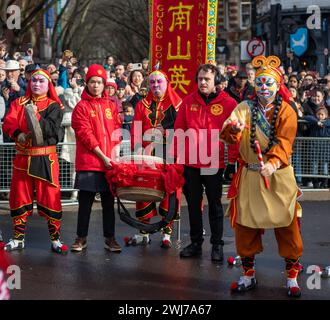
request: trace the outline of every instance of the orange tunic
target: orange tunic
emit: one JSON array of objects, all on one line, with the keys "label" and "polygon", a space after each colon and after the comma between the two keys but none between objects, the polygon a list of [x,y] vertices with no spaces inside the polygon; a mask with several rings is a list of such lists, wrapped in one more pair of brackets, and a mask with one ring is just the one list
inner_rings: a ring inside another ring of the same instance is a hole
[{"label": "orange tunic", "polygon": [[[257,165],[258,161],[257,155],[250,146],[250,130],[248,127],[239,133],[233,133],[229,124],[232,121],[239,121],[251,126],[250,114],[251,116],[250,106],[246,100],[238,105],[231,115],[226,121],[220,134],[220,138],[227,143],[233,143],[240,142],[240,155],[242,160],[242,164],[236,176],[233,180],[231,188],[228,194],[230,202],[227,213],[231,215],[233,226],[236,222],[242,225],[252,228],[275,228],[288,226],[292,222],[296,209],[300,207],[296,200],[298,192],[293,169],[290,163],[292,148],[296,134],[297,128],[297,117],[295,112],[289,104],[283,101],[277,117],[275,126],[277,143],[263,157],[264,163],[269,162],[278,169],[275,173],[268,177],[270,185],[269,191],[265,187],[263,179],[259,172],[246,167],[246,164]],[[260,142],[262,151],[267,147],[269,140],[268,136],[257,125],[256,132],[256,139]],[[266,111],[265,117],[270,123],[275,108],[271,108],[270,110]]]}]

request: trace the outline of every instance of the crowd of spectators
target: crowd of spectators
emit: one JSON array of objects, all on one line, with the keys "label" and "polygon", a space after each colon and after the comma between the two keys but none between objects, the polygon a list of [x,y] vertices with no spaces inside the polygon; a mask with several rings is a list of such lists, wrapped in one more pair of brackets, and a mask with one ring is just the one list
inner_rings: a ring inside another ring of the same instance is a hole
[{"label": "crowd of spectators", "polygon": [[[40,65],[34,62],[33,49],[29,48],[24,54],[19,52],[15,53],[12,57],[8,54],[8,49],[5,43],[0,43],[0,120],[2,120],[7,112],[11,102],[25,93],[30,73],[40,67],[47,69],[51,75],[52,81],[61,100],[65,107],[65,113],[63,123],[65,130],[64,142],[76,142],[71,126],[71,115],[74,108],[81,98],[82,92],[85,86],[85,76],[88,70],[88,66],[81,65],[78,60],[70,50],[66,50],[57,64]],[[293,97],[292,106],[296,109],[299,119],[299,125],[298,136],[309,137],[330,137],[329,120],[328,116],[330,108],[330,73],[322,78],[315,72],[301,68],[298,60],[289,50],[287,56],[283,61],[284,80]],[[148,89],[146,80],[150,68],[148,58],[143,59],[140,63],[125,63],[110,55],[104,59],[103,64],[107,74],[106,86],[110,99],[116,104],[123,123],[123,128],[129,131],[134,115],[134,109],[138,102],[146,96]],[[239,103],[253,94],[254,88],[255,70],[249,62],[243,69],[233,65],[217,64],[221,77],[220,90],[224,90]],[[294,160],[298,184],[310,187],[327,187],[327,179],[319,180],[304,179],[299,175],[301,168],[301,162],[305,160],[298,152],[302,150],[297,150]],[[74,151],[71,146],[62,147],[61,158],[71,164],[72,179],[74,180]],[[319,163],[319,168],[315,168],[317,161],[311,164],[313,172],[328,175],[329,163]],[[9,137],[3,136],[0,131],[0,142],[10,142]],[[7,157],[2,153],[0,149],[0,157]],[[73,199],[77,195],[73,193]]]}]

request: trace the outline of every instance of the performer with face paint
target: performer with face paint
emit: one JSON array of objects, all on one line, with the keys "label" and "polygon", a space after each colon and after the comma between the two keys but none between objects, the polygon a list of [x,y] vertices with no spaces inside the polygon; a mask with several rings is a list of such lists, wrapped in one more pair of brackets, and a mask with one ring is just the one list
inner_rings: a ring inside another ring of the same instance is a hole
[{"label": "performer with face paint", "polygon": [[[3,130],[15,141],[17,154],[13,161],[13,174],[11,182],[10,201],[11,214],[13,218],[14,234],[13,239],[6,244],[5,250],[10,251],[24,248],[25,230],[28,216],[32,215],[34,191],[36,195],[37,206],[39,214],[47,219],[52,251],[61,254],[66,254],[69,248],[60,241],[60,230],[62,214],[59,178],[59,165],[56,150],[56,146],[60,139],[59,134],[64,108],[57,95],[49,74],[46,70],[38,69],[32,73],[25,96],[18,99],[13,102],[3,124]],[[29,116],[27,111],[30,107],[33,116]],[[31,121],[35,123],[31,128]]]},{"label": "performer with face paint", "polygon": [[[234,177],[228,195],[230,201],[227,212],[231,219],[232,226],[235,231],[237,253],[241,256],[244,275],[240,277],[239,281],[232,284],[231,291],[236,292],[244,292],[256,287],[255,262],[255,255],[263,250],[261,237],[264,229],[274,229],[278,245],[279,254],[286,260],[287,291],[288,297],[298,297],[302,294],[296,279],[301,269],[299,261],[303,251],[303,245],[300,232],[299,219],[301,215],[301,208],[297,201],[300,192],[297,186],[291,164],[292,149],[297,129],[297,116],[295,111],[290,105],[291,95],[283,83],[283,77],[279,68],[280,60],[277,56],[258,56],[253,59],[252,64],[257,68],[256,77],[255,96],[250,100],[244,101],[238,105],[224,125],[220,136],[226,143],[233,143],[240,142],[240,166],[237,173]],[[258,161],[258,156],[255,144],[256,140],[260,143],[264,165],[261,167]],[[264,176],[268,179],[270,188],[267,189],[264,182]]]},{"label": "performer with face paint", "polygon": [[[178,94],[172,88],[166,74],[160,70],[156,70],[149,75],[149,84],[150,90],[147,96],[137,104],[131,129],[131,144],[133,149],[136,153],[140,153],[142,147],[147,149],[153,141],[154,137],[152,133],[152,129],[157,129],[158,137],[161,140],[159,144],[161,151],[161,155],[156,154],[154,149],[151,155],[164,157],[166,153],[166,129],[174,129],[174,124],[177,112],[182,101]],[[151,218],[157,214],[156,203],[152,202],[137,202],[136,207],[136,217],[144,222],[149,222]],[[172,222],[163,228],[162,235],[161,246],[168,249],[171,245]],[[149,235],[140,230],[140,233],[135,235],[130,239],[133,244],[146,244],[150,242]],[[168,194],[159,205],[159,214],[165,216],[168,211]],[[148,154],[147,150],[144,154]]]}]

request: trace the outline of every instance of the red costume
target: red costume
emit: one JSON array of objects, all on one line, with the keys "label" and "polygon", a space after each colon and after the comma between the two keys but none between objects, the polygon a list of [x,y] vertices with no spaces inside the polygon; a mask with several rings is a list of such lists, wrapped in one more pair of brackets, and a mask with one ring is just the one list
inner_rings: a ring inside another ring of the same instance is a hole
[{"label": "red costume", "polygon": [[[157,99],[150,90],[147,96],[137,104],[131,129],[131,149],[137,151],[140,147],[147,148],[151,143],[153,139],[143,138],[143,135],[149,130],[157,128],[162,128],[159,130],[164,130],[162,141],[160,141],[161,147],[163,150],[163,156],[166,156],[166,130],[170,129],[174,129],[174,125],[177,113],[182,101],[178,94],[174,90],[171,86],[166,74],[161,71],[155,71],[154,74],[158,74],[164,77],[167,82],[167,88],[165,94],[161,99]],[[136,207],[136,216],[141,220],[147,222],[154,216],[157,215],[156,202],[137,202]],[[168,211],[168,200],[169,196],[167,193],[164,199],[159,206],[159,214],[165,216]],[[170,235],[172,231],[171,223],[162,231],[167,234]],[[142,125],[142,130],[136,128],[138,123]],[[152,151],[150,155],[155,155]],[[179,195],[176,196],[179,200]]]},{"label": "red costume", "polygon": [[[11,182],[10,202],[11,216],[13,217],[14,231],[14,240],[24,241],[27,218],[33,211],[33,205],[34,191],[36,195],[37,206],[39,214],[47,219],[51,241],[59,241],[60,235],[60,227],[62,215],[60,187],[59,180],[59,167],[56,149],[56,145],[59,141],[59,135],[61,123],[63,115],[63,106],[60,101],[51,82],[51,78],[47,71],[40,69],[32,72],[32,77],[36,75],[41,75],[47,79],[49,83],[48,95],[36,96],[32,94],[30,80],[25,96],[18,99],[13,102],[7,115],[4,120],[3,131],[15,141],[17,154],[13,161],[13,174]],[[32,138],[28,138],[24,144],[19,143],[18,136],[22,133],[29,134],[30,131],[26,119],[25,107],[28,103],[32,103],[37,106],[36,116],[39,122],[43,137],[43,146],[32,146]],[[61,245],[53,249],[59,253],[64,253],[67,249],[65,245]],[[9,248],[6,246],[6,251],[14,250]]]},{"label": "red costume", "polygon": [[[210,155],[212,150],[219,149],[219,160],[215,167],[216,168],[225,168],[224,155],[224,145],[221,141],[212,139],[211,132],[212,129],[221,129],[224,122],[230,115],[236,106],[237,104],[226,92],[222,91],[207,105],[198,92],[196,92],[186,97],[180,109],[175,124],[175,129],[181,129],[185,131],[191,128],[196,134],[196,140],[192,142],[192,139],[185,139],[185,144],[184,148],[179,148],[180,150],[184,150],[185,165],[197,168],[210,167],[210,163],[203,163],[206,161],[201,161],[200,155]],[[230,145],[228,148],[228,163],[235,163],[238,156],[238,149],[237,145]],[[194,145],[194,152],[190,153],[189,144]],[[199,133],[206,129],[207,136],[205,137]],[[200,152],[200,146],[206,146],[205,152]],[[190,158],[197,156],[197,161],[194,161]]]}]

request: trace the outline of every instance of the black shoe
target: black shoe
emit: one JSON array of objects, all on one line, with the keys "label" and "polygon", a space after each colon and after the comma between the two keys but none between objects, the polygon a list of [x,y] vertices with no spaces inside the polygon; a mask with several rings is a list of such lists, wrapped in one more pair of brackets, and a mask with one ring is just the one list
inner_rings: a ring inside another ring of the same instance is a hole
[{"label": "black shoe", "polygon": [[211,256],[211,260],[215,262],[223,262],[223,246],[221,245],[213,245],[212,248]]},{"label": "black shoe", "polygon": [[202,254],[202,248],[200,244],[195,243],[191,243],[191,244],[184,248],[180,253],[180,257],[183,258],[198,256]]}]

